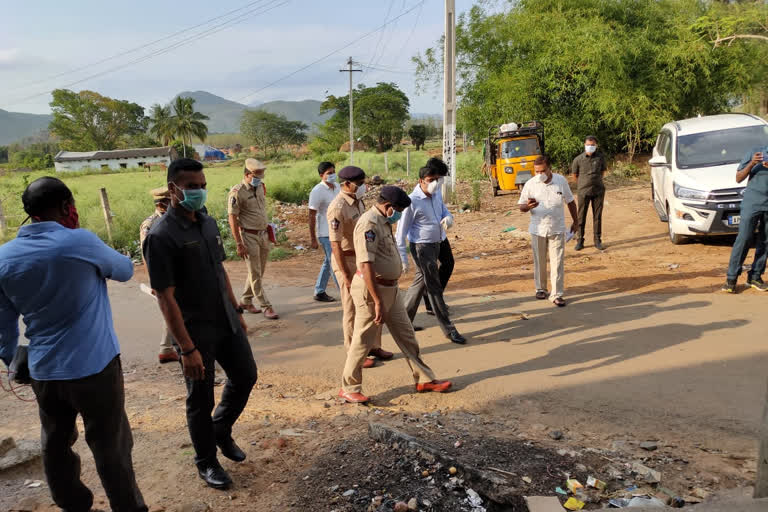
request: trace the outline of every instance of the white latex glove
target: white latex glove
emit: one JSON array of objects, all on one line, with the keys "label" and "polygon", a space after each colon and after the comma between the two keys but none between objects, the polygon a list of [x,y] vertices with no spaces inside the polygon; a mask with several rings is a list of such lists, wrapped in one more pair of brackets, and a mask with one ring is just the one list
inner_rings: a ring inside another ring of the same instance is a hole
[{"label": "white latex glove", "polygon": [[453,218],[449,216],[444,218],[440,221],[443,230],[447,232],[449,229],[453,227],[454,223]]}]

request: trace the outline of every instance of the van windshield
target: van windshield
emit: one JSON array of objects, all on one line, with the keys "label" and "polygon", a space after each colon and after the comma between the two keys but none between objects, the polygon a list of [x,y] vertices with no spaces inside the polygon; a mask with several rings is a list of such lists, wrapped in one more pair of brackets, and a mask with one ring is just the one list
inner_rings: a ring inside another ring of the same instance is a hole
[{"label": "van windshield", "polygon": [[755,148],[768,146],[768,126],[761,125],[737,128],[680,136],[677,140],[677,168],[709,167],[737,163],[749,152]]},{"label": "van windshield", "polygon": [[537,138],[531,138],[529,139],[525,139],[506,141],[501,144],[500,158],[504,159],[522,157],[532,155],[538,155],[541,153],[539,147]]}]

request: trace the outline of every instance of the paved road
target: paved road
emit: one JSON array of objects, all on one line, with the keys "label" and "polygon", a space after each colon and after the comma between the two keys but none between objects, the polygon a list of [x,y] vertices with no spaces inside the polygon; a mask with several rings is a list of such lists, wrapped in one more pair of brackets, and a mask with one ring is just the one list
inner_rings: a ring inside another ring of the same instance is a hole
[{"label": "paved road", "polygon": [[[735,296],[720,294],[661,295],[598,292],[574,296],[566,309],[556,309],[547,301],[536,301],[526,294],[472,295],[458,291],[449,295],[458,327],[471,341],[464,347],[445,342],[433,318],[419,313],[416,323],[427,327],[419,336],[424,356],[440,377],[453,379],[457,387],[456,406],[479,407],[498,401],[546,396],[554,414],[568,424],[570,411],[593,411],[616,421],[659,418],[667,424],[701,422],[736,435],[750,436],[756,431],[768,368],[766,297],[749,291]],[[268,294],[283,318],[274,323],[249,314],[250,337],[259,366],[321,378],[331,389],[336,387],[343,362],[339,306],[312,302],[309,282],[307,287],[272,287]],[[152,298],[140,292],[136,281],[125,284],[109,284],[115,320],[126,362],[154,362],[162,319]],[[385,404],[409,392],[410,377],[404,362],[396,360],[366,374],[365,390]],[[388,333],[384,341],[385,348],[397,350]],[[517,312],[525,312],[530,318],[524,321]]]}]

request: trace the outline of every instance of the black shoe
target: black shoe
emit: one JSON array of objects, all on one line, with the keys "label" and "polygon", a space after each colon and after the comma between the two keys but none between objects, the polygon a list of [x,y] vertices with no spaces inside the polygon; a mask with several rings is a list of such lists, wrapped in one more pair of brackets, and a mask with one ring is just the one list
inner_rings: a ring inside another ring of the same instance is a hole
[{"label": "black shoe", "polygon": [[232,480],[228,473],[220,465],[217,461],[202,467],[198,466],[198,473],[201,479],[205,481],[208,486],[217,489],[227,489],[232,485]]},{"label": "black shoe", "polygon": [[575,248],[576,251],[581,251],[584,247],[584,242],[583,240],[579,240],[576,245]]},{"label": "black shoe", "polygon": [[547,299],[548,295],[547,292],[543,291],[537,291],[535,297],[537,298],[535,299],[542,300]]},{"label": "black shoe", "polygon": [[419,332],[424,330],[424,327],[420,326],[415,326],[415,325],[413,326],[414,332]]},{"label": "black shoe", "polygon": [[460,345],[466,344],[467,341],[465,337],[460,334],[456,329],[453,329],[453,330],[449,332],[447,337],[452,342],[458,344],[462,344]]},{"label": "black shoe", "polygon": [[325,292],[322,292],[322,293],[314,295],[314,297],[313,297],[315,301],[324,302],[334,302],[336,299],[330,296]]},{"label": "black shoe", "polygon": [[433,316],[435,316],[435,314],[433,310],[431,309],[427,309],[426,312],[426,314]]},{"label": "black shoe", "polygon": [[747,281],[747,285],[759,291],[768,291],[768,284],[764,283],[761,278],[757,278],[755,279],[748,279]]},{"label": "black shoe", "polygon": [[231,437],[225,440],[217,441],[217,444],[223,456],[233,461],[238,462],[243,462],[246,458],[246,454],[234,441]]},{"label": "black shoe", "polygon": [[727,280],[725,284],[723,285],[722,290],[728,293],[735,293],[736,291],[737,280],[729,280],[731,279]]},{"label": "black shoe", "polygon": [[602,240],[596,240],[594,243],[594,247],[598,250],[602,251],[605,250],[605,249],[601,241]]}]

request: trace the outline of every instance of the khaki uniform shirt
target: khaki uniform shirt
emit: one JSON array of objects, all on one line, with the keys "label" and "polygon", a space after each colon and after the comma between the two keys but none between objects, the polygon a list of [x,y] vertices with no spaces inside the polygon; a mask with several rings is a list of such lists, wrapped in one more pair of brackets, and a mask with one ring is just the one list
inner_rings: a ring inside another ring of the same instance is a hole
[{"label": "khaki uniform shirt", "polygon": [[587,195],[603,193],[605,189],[603,181],[603,173],[607,168],[604,155],[599,151],[596,151],[591,157],[584,152],[575,158],[571,165],[571,173],[578,178],[578,193]]},{"label": "khaki uniform shirt", "polygon": [[254,230],[266,230],[268,221],[267,215],[265,187],[262,184],[255,188],[249,183],[243,182],[233,187],[230,192],[228,198],[228,214],[237,216],[240,226],[245,229]]},{"label": "khaki uniform shirt", "polygon": [[329,229],[329,240],[332,242],[340,242],[342,251],[354,251],[355,247],[353,238],[355,227],[359,219],[365,212],[365,206],[362,200],[351,196],[342,191],[334,199],[328,207],[327,213],[327,217]]},{"label": "khaki uniform shirt", "polygon": [[163,215],[156,211],[152,215],[143,221],[140,227],[140,247],[143,247],[144,241],[152,227],[158,219]]},{"label": "khaki uniform shirt", "polygon": [[375,276],[387,280],[398,280],[401,274],[402,265],[393,234],[391,226],[384,215],[374,206],[364,213],[358,221],[354,231],[354,246],[356,254],[356,261],[358,269],[362,268],[362,263],[368,262],[372,264]]}]

